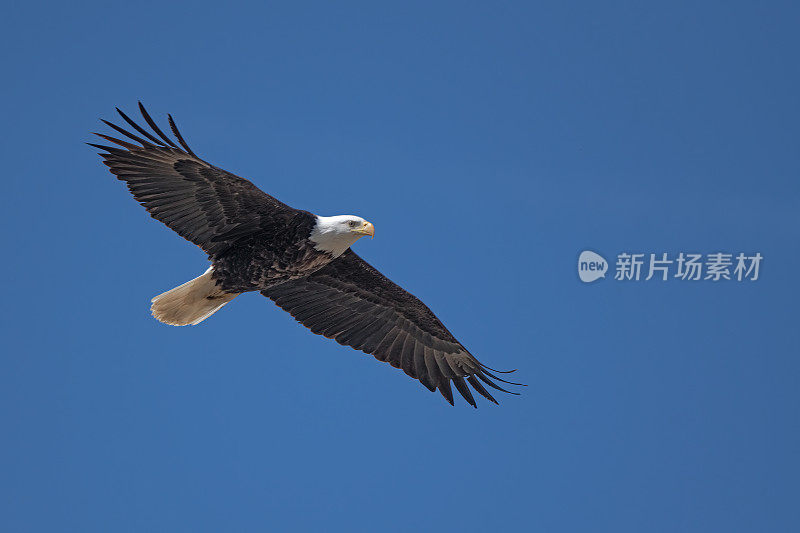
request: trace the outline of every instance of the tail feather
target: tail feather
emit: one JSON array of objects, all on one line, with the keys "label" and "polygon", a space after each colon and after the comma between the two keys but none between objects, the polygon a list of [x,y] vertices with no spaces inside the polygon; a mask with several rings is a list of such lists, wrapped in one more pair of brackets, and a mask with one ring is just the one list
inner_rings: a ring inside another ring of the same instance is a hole
[{"label": "tail feather", "polygon": [[236,297],[239,293],[225,293],[217,286],[216,282],[212,277],[213,267],[210,267],[203,275],[159,295],[152,299],[151,311],[154,317],[161,322],[174,326],[196,325],[210,316]]}]

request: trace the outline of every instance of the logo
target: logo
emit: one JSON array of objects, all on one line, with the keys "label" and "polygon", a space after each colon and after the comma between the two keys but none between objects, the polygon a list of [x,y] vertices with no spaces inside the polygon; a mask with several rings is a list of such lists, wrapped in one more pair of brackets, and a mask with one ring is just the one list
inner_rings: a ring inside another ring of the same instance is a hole
[{"label": "logo", "polygon": [[[743,253],[717,252],[705,254],[692,252],[666,253],[622,252],[617,255],[613,275],[614,281],[633,282],[656,280],[665,282],[672,279],[692,282],[696,281],[731,282],[758,281],[761,265],[764,258],[759,252],[749,254]],[[590,283],[605,277],[609,267],[607,261],[597,253],[586,250],[581,252],[578,261],[578,276],[583,283]]]},{"label": "logo", "polygon": [[586,250],[581,253],[578,260],[578,275],[582,282],[589,283],[595,281],[600,278],[604,278],[608,268],[608,262],[601,256],[594,252]]}]

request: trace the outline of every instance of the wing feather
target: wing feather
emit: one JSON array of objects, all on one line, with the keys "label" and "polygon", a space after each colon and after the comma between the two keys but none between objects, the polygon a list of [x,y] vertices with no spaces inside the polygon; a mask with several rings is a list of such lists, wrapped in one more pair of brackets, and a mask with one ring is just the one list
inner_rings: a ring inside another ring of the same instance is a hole
[{"label": "wing feather", "polygon": [[281,227],[286,227],[297,213],[305,213],[287,206],[259,189],[249,181],[209,164],[194,154],[178,130],[172,117],[167,118],[180,146],[176,145],[158,126],[140,102],[139,108],[143,118],[154,133],[150,133],[117,108],[120,115],[140,136],[108,121],[102,120],[106,125],[140,145],[102,134],[97,136],[124,148],[90,144],[105,151],[101,155],[112,173],[126,183],[132,195],[151,215],[188,240],[199,246],[213,258],[221,254],[242,238],[264,230],[280,231]]},{"label": "wing feather", "polygon": [[492,403],[498,403],[480,382],[482,381],[499,390],[504,390],[494,383],[493,379],[505,381],[491,374],[452,335],[431,311],[421,301],[392,282],[350,250],[307,278],[283,283],[261,292],[313,332],[333,339],[340,343],[365,352],[400,369],[432,391],[438,390],[449,403],[453,403],[452,385],[470,405],[477,406],[469,386]]}]

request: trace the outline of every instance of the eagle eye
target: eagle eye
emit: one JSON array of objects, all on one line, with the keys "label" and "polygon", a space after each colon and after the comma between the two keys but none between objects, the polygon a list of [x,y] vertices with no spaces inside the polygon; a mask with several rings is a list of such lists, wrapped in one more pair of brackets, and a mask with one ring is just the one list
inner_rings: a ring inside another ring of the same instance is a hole
[{"label": "eagle eye", "polygon": [[348,223],[348,226],[352,228],[355,227],[356,227],[357,223],[356,221],[352,220],[351,219]]}]

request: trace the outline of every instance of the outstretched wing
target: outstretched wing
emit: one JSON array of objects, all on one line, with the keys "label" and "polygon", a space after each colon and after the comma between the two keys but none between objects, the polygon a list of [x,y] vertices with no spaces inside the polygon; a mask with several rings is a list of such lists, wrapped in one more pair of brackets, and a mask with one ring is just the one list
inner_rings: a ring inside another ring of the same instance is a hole
[{"label": "outstretched wing", "polygon": [[467,401],[476,408],[476,404],[467,382],[480,394],[492,402],[497,403],[481,382],[501,391],[510,392],[495,384],[492,379],[518,385],[504,380],[491,373],[491,369],[482,364],[460,344],[431,311],[418,299],[391,281],[349,249],[341,256],[307,278],[283,283],[261,292],[313,332],[335,340],[339,343],[362,351],[405,371],[411,377],[417,379],[432,392],[438,389],[448,402],[454,404],[450,381]]},{"label": "outstretched wing", "polygon": [[180,146],[176,145],[154,122],[140,102],[139,108],[152,133],[137,124],[117,108],[120,115],[141,137],[103,119],[105,124],[138,144],[97,133],[102,138],[123,148],[88,143],[106,152],[100,154],[113,174],[126,183],[133,196],[156,219],[162,222],[186,239],[199,246],[213,258],[227,249],[238,239],[266,228],[278,229],[303,211],[293,209],[260,190],[251,182],[212,165],[197,157],[183,139],[172,118],[168,115],[169,124]]}]

